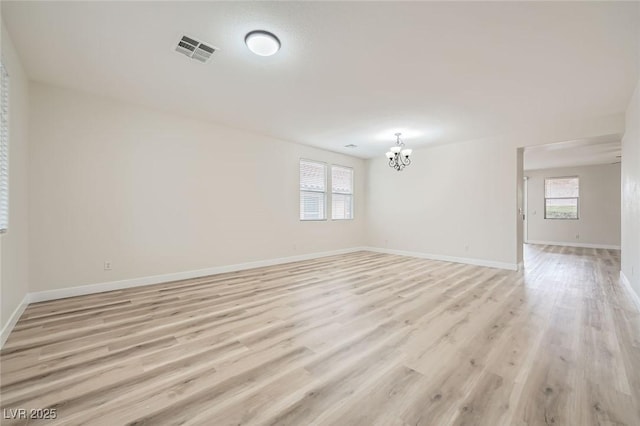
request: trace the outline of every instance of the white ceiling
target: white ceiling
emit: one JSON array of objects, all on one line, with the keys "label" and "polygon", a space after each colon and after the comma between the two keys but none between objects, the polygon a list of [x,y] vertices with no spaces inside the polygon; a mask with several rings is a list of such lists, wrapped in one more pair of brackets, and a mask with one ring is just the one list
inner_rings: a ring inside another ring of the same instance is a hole
[{"label": "white ceiling", "polygon": [[563,142],[524,148],[524,170],[530,170],[556,168],[580,166],[617,163],[621,161],[620,157],[622,153],[621,146],[621,135],[609,135],[600,137]]},{"label": "white ceiling", "polygon": [[[405,131],[407,147],[480,138],[545,123],[596,117],[624,112],[637,79],[639,66],[640,2],[606,2],[464,3],[386,2],[18,2],[2,1],[2,15],[31,79],[118,98],[306,144],[363,157],[383,155],[397,131]],[[245,34],[254,29],[272,30],[282,41],[282,50],[272,58],[259,57],[249,52],[243,41]],[[221,48],[207,64],[198,63],[172,50],[183,33]],[[356,143],[356,150],[342,147]]]}]

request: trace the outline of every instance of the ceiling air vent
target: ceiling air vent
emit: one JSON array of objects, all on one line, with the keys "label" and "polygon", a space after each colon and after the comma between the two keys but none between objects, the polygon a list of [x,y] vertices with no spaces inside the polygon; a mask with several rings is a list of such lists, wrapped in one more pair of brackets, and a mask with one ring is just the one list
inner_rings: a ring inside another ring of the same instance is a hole
[{"label": "ceiling air vent", "polygon": [[215,52],[215,48],[207,45],[203,43],[186,36],[183,36],[176,47],[176,51],[181,53],[191,58],[199,61],[204,63],[208,61],[213,53]]}]

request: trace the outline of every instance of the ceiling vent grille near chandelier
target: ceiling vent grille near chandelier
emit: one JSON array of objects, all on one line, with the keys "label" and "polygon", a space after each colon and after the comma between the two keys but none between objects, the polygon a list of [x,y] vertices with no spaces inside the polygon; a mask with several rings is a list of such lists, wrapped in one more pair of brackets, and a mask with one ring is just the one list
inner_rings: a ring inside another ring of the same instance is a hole
[{"label": "ceiling vent grille near chandelier", "polygon": [[389,161],[389,166],[393,168],[398,171],[402,171],[405,167],[411,164],[410,156],[412,152],[412,149],[403,149],[404,145],[400,138],[401,133],[395,133],[396,139],[396,145],[390,148],[390,150],[386,154],[386,156]]}]

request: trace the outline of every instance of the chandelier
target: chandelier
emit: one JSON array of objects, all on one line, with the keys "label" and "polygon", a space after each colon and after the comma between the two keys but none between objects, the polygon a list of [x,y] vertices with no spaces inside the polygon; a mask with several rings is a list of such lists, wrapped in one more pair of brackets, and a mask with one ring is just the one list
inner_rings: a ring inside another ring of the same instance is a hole
[{"label": "chandelier", "polygon": [[396,145],[390,148],[390,150],[385,154],[389,161],[389,166],[393,168],[398,171],[403,170],[407,166],[411,164],[410,156],[412,152],[412,149],[403,149],[404,143],[400,139],[401,133],[395,133],[396,139]]}]

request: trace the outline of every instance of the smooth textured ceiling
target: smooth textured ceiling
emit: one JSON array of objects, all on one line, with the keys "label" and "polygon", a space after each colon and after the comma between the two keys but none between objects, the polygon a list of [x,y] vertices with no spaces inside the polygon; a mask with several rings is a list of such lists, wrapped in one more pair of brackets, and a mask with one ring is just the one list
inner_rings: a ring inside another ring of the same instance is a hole
[{"label": "smooth textured ceiling", "polygon": [[[383,155],[397,131],[405,131],[407,147],[481,138],[541,125],[621,113],[625,110],[638,76],[640,3],[542,2],[533,3],[311,2],[2,2],[2,15],[29,75],[34,80],[104,95],[241,128],[288,140],[363,157]],[[244,46],[244,35],[255,28],[275,32],[283,46],[277,55],[267,58],[254,55]],[[220,48],[208,64],[198,63],[173,50],[183,33]],[[342,147],[348,144],[359,145],[354,150]]]},{"label": "smooth textured ceiling", "polygon": [[621,161],[622,150],[621,141],[621,135],[607,135],[601,137],[550,144],[542,145],[526,148],[524,152],[524,170],[531,170],[604,164],[612,164]]}]

